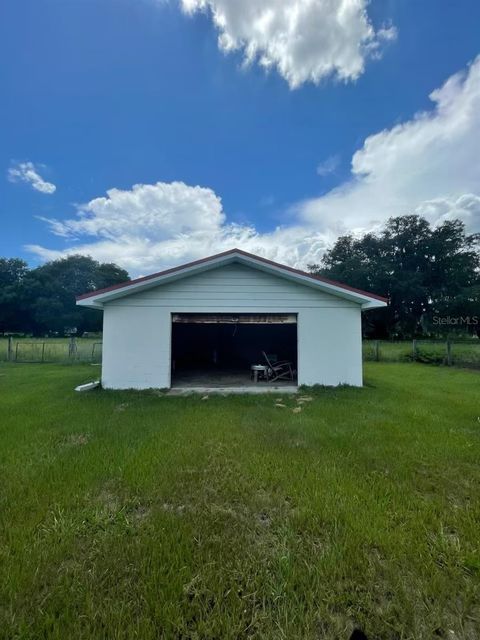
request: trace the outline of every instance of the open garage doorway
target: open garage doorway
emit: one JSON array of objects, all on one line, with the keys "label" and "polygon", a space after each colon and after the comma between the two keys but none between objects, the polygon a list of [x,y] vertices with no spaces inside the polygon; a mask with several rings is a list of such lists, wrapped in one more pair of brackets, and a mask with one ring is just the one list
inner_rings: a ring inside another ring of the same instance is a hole
[{"label": "open garage doorway", "polygon": [[187,314],[172,314],[172,387],[203,387],[207,388],[228,387],[291,387],[297,385],[297,314],[201,314],[189,313]]}]

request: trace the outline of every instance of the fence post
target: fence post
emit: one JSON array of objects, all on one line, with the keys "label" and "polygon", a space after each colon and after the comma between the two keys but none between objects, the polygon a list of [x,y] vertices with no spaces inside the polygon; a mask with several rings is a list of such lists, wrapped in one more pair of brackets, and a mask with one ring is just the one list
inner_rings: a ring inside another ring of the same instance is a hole
[{"label": "fence post", "polygon": [[72,358],[75,356],[76,350],[76,341],[75,336],[71,336],[69,344],[69,357]]},{"label": "fence post", "polygon": [[9,362],[13,361],[13,338],[12,336],[8,336],[8,342],[7,355],[7,359]]},{"label": "fence post", "polygon": [[451,344],[450,338],[449,340],[448,338],[446,342],[447,366],[451,366],[452,364]]},{"label": "fence post", "polygon": [[21,343],[17,342],[15,348],[15,361],[18,361],[18,352],[19,344]]},{"label": "fence post", "polygon": [[417,343],[416,339],[413,339],[412,342],[412,358],[415,362],[417,359]]},{"label": "fence post", "polygon": [[374,353],[375,361],[379,362],[379,341],[377,340],[376,339],[374,349]]},{"label": "fence post", "polygon": [[41,360],[42,364],[44,362],[45,350],[45,342],[43,342],[42,345],[42,355]]}]

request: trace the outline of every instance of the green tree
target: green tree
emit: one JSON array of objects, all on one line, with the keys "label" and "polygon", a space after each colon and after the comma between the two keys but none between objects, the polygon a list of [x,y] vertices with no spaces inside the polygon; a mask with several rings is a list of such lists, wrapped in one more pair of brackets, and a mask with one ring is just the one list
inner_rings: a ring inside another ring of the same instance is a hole
[{"label": "green tree", "polygon": [[28,267],[26,262],[18,258],[0,258],[0,332],[11,331],[22,331],[26,318],[21,314],[20,295],[21,286],[28,271]]},{"label": "green tree", "polygon": [[407,337],[438,331],[434,317],[449,315],[480,314],[479,284],[480,254],[478,249],[480,234],[467,234],[463,223],[458,220],[446,221],[433,229],[425,219],[415,215],[390,218],[380,233],[370,233],[358,238],[349,235],[339,238],[333,247],[325,255],[320,265],[310,265],[311,271],[365,290],[381,294],[389,298],[389,308],[370,312],[364,316],[364,329],[366,334],[378,337]]},{"label": "green tree", "polygon": [[29,312],[31,320],[30,329],[34,334],[75,332],[80,334],[86,331],[99,331],[102,326],[102,314],[95,310],[83,308],[76,305],[76,296],[81,294],[128,280],[128,273],[116,265],[109,263],[100,263],[87,256],[74,255],[50,262],[29,271],[24,279],[22,289],[22,299]]}]

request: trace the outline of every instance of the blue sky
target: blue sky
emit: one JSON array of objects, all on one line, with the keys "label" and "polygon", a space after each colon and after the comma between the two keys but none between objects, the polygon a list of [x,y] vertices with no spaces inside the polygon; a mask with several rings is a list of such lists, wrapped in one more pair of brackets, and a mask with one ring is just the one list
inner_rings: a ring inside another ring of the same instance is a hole
[{"label": "blue sky", "polygon": [[0,220],[0,256],[23,256],[31,265],[74,252],[88,253],[98,259],[115,261],[137,275],[237,246],[300,267],[318,259],[339,234],[374,229],[391,215],[418,211],[435,223],[450,217],[461,217],[471,231],[480,231],[480,172],[478,146],[480,127],[479,3],[475,0],[454,3],[447,0],[344,0],[344,13],[339,15],[340,2],[321,0],[87,0],[4,0],[0,6]]}]

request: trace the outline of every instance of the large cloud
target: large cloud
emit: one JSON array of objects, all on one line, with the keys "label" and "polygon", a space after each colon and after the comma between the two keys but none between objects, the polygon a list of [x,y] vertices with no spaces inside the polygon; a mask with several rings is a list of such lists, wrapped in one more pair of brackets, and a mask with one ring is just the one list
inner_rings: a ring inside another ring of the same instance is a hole
[{"label": "large cloud", "polygon": [[64,250],[49,249],[36,245],[28,245],[28,249],[45,260],[53,259],[73,253],[89,254],[102,261],[115,261],[136,274],[153,270],[178,262],[182,262],[239,246],[252,252],[267,255],[280,261],[298,264],[307,256],[313,261],[326,247],[324,234],[308,233],[302,228],[277,229],[270,233],[260,234],[252,227],[227,223],[220,199],[211,189],[187,185],[181,182],[167,183],[158,182],[152,185],[136,185],[130,190],[110,189],[105,197],[97,198],[78,208],[76,217],[64,220],[41,218],[47,223],[54,234],[64,238],[71,246]]},{"label": "large cloud", "polygon": [[67,249],[57,250],[36,246],[28,248],[44,260],[75,252],[86,253],[102,260],[114,260],[136,275],[236,247],[299,267],[319,260],[325,249],[341,233],[373,229],[392,215],[416,212],[426,216],[433,224],[455,217],[463,219],[470,231],[480,231],[480,155],[477,150],[480,137],[480,57],[466,71],[455,75],[430,95],[435,107],[431,111],[418,114],[410,121],[368,137],[363,146],[352,158],[352,179],[325,195],[300,202],[292,209],[296,217],[291,226],[277,228],[268,233],[261,233],[252,227],[230,224],[223,210],[220,199],[211,189],[189,186],[181,182],[138,185],[127,191],[111,189],[105,197],[95,199],[81,207],[73,219],[47,221],[52,231],[66,239]]},{"label": "large cloud", "polygon": [[367,0],[180,0],[183,10],[190,15],[198,11],[209,11],[219,32],[219,47],[225,51],[243,50],[246,64],[257,60],[264,68],[276,68],[293,89],[308,81],[317,83],[323,78],[333,75],[342,80],[355,80],[363,73],[366,59],[370,56],[379,57],[381,41],[394,39],[396,34],[394,27],[382,28],[375,32],[366,12]]},{"label": "large cloud", "polygon": [[225,220],[220,199],[210,188],[190,187],[181,182],[165,183],[159,182],[153,185],[137,184],[130,190],[110,189],[105,197],[96,198],[78,208],[77,218],[60,221],[53,219],[45,219],[56,235],[74,238],[84,235],[107,238],[114,241],[142,233],[147,235],[150,241],[159,242],[177,234],[190,235],[200,232],[213,232],[223,224]]},{"label": "large cloud", "polygon": [[415,212],[425,215],[434,223],[440,218],[460,216],[471,229],[480,230],[480,155],[477,147],[480,136],[480,56],[467,70],[450,77],[442,87],[432,92],[430,97],[434,104],[434,110],[417,114],[412,120],[366,138],[362,148],[354,154],[352,161],[352,179],[324,196],[307,200],[297,207],[297,211],[304,223],[339,232],[358,228],[363,229],[390,216]]}]

